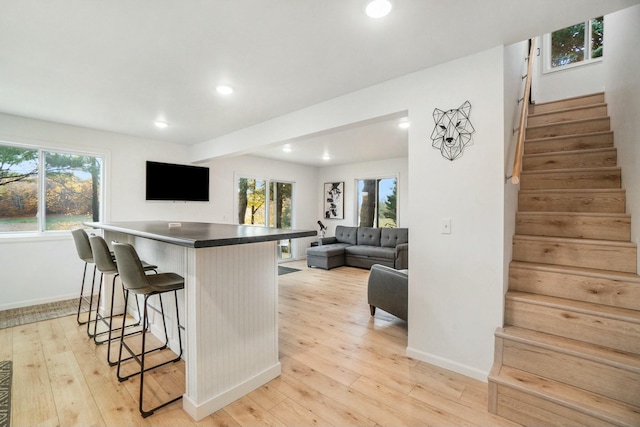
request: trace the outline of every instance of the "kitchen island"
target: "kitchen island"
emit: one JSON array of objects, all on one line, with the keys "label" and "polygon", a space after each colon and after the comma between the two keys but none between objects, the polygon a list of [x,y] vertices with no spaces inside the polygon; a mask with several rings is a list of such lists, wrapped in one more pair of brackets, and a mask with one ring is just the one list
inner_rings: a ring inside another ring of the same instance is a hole
[{"label": "kitchen island", "polygon": [[[278,334],[277,241],[317,235],[316,230],[292,230],[225,224],[197,223],[171,223],[159,221],[99,223],[89,222],[84,224],[103,230],[105,239],[109,245],[114,241],[132,243],[143,260],[159,265],[160,271],[172,271],[185,278],[184,295],[179,294],[180,324],[185,327],[185,341],[186,390],[183,396],[183,408],[196,420],[200,420],[280,375],[281,370],[278,354]],[[177,331],[170,331],[171,347],[177,348]],[[176,313],[168,313],[169,318]]]}]

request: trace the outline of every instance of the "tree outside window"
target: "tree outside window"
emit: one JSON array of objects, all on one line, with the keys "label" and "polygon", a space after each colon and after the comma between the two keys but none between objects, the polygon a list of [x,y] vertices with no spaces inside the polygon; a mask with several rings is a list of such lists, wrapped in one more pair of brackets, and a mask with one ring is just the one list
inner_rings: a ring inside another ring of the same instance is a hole
[{"label": "tree outside window", "polygon": [[603,53],[603,27],[604,21],[602,16],[594,19],[571,26],[551,33],[550,60],[550,68],[558,68],[602,57]]},{"label": "tree outside window", "polygon": [[368,227],[391,228],[397,227],[397,178],[381,178],[379,179],[371,179],[357,180],[358,198],[357,202],[358,210],[358,226]]},{"label": "tree outside window", "polygon": [[66,230],[81,227],[83,221],[100,221],[102,158],[94,156],[71,154],[5,145],[0,145],[0,233],[32,232],[58,230]]}]

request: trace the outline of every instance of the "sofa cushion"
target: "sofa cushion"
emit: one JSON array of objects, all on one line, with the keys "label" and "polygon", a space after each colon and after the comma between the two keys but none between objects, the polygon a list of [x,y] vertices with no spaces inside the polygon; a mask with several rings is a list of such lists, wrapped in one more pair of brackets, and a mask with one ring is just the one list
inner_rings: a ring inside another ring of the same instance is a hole
[{"label": "sofa cushion", "polygon": [[391,247],[395,248],[399,244],[408,243],[408,228],[383,228],[381,232],[381,246],[386,247]]},{"label": "sofa cushion", "polygon": [[365,227],[358,227],[357,232],[357,245],[380,246],[381,232],[379,228]]},{"label": "sofa cushion", "polygon": [[353,246],[349,246],[344,249],[346,255],[350,255],[368,257],[383,259],[389,259],[393,260],[395,257],[395,249],[391,248],[385,248],[378,246],[357,245]]},{"label": "sofa cushion", "polygon": [[350,246],[342,243],[337,243],[335,244],[323,245],[307,248],[306,251],[307,256],[311,255],[314,256],[321,256],[328,257],[333,256],[340,255],[344,254],[345,248]]},{"label": "sofa cushion", "polygon": [[335,237],[337,242],[355,245],[357,241],[357,227],[336,226]]}]

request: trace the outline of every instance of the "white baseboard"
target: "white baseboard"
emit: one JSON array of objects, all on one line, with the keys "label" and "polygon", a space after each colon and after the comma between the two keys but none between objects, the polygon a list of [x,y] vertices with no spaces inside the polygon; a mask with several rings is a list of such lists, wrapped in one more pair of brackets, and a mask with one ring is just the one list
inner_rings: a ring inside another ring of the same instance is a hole
[{"label": "white baseboard", "polygon": [[73,293],[75,294],[61,295],[53,297],[36,299],[28,300],[7,304],[0,304],[0,311],[17,308],[29,307],[31,306],[44,304],[56,302],[65,301],[78,298],[78,293]]},{"label": "white baseboard", "polygon": [[226,406],[256,389],[262,386],[271,380],[281,375],[281,365],[279,361],[278,363],[244,382],[226,391],[199,404],[197,404],[185,394],[183,397],[183,408],[194,420],[198,421]]},{"label": "white baseboard", "polygon": [[407,356],[445,369],[461,374],[486,383],[488,382],[487,378],[490,373],[479,370],[476,368],[434,355],[417,350],[407,346],[406,352]]}]

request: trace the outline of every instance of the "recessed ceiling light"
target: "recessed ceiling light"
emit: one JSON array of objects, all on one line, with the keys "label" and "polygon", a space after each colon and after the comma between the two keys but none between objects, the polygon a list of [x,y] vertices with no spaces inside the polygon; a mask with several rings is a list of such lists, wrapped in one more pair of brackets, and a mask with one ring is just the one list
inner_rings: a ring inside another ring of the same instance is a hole
[{"label": "recessed ceiling light", "polygon": [[406,129],[410,127],[410,122],[407,120],[403,121],[402,121],[397,125],[402,129]]},{"label": "recessed ceiling light", "polygon": [[220,85],[216,87],[216,90],[219,94],[224,95],[229,95],[233,93],[233,91],[234,91],[232,87],[227,85]]},{"label": "recessed ceiling light", "polygon": [[285,144],[282,149],[285,152],[291,152],[292,150],[291,145],[289,144]]},{"label": "recessed ceiling light", "polygon": [[323,160],[327,161],[331,159],[331,158],[328,154],[324,154],[322,158]]},{"label": "recessed ceiling light", "polygon": [[391,2],[388,0],[372,0],[366,5],[365,10],[366,14],[370,17],[375,19],[384,17],[391,12],[392,6]]},{"label": "recessed ceiling light", "polygon": [[169,125],[165,122],[161,121],[155,121],[154,123],[156,127],[161,128],[167,128],[168,126]]}]

